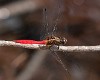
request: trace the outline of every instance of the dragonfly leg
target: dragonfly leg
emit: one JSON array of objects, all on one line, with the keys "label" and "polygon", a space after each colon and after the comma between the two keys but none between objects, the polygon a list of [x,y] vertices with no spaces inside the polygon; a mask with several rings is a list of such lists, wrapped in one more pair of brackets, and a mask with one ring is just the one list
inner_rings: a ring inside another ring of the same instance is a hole
[{"label": "dragonfly leg", "polygon": [[49,49],[52,51],[57,51],[59,49],[59,45],[50,45]]}]

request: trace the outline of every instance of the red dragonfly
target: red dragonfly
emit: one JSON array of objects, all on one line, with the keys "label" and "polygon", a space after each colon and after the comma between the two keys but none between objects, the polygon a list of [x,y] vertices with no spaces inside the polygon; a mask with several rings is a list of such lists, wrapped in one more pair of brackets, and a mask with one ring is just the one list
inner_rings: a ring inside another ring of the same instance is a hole
[{"label": "red dragonfly", "polygon": [[[57,29],[56,25],[57,26],[59,18],[61,14],[60,15],[61,8],[61,4],[60,6],[61,2],[59,2],[60,0],[55,4],[55,5],[52,11],[47,10],[47,8],[43,9],[44,18],[45,22],[44,20],[45,24],[44,26],[46,30],[42,30],[42,33],[45,32],[43,33],[47,32],[45,36],[52,35],[48,37],[46,37],[46,39],[40,41],[32,40],[15,40],[15,42],[23,44],[44,44],[48,46],[57,45],[65,45],[67,43],[67,39],[62,37],[57,37],[53,35],[56,29]],[[59,55],[54,51],[54,54],[50,54],[53,55],[53,56],[62,66],[65,70],[67,72],[68,72],[65,65],[62,61],[60,57],[61,56],[57,56]],[[56,2],[55,0],[53,1]]]},{"label": "red dragonfly", "polygon": [[67,39],[65,38],[61,38],[53,36],[50,36],[49,38],[48,36],[46,40],[39,41],[33,40],[15,40],[15,42],[23,44],[46,44],[47,46],[50,45],[65,45],[67,41]]}]

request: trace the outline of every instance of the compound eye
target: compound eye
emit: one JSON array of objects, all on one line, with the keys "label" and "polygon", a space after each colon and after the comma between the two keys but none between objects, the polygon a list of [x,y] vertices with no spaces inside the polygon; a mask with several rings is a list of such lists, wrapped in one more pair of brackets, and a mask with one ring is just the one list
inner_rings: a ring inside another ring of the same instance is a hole
[{"label": "compound eye", "polygon": [[67,43],[67,39],[65,38],[63,38],[63,44],[66,44]]}]

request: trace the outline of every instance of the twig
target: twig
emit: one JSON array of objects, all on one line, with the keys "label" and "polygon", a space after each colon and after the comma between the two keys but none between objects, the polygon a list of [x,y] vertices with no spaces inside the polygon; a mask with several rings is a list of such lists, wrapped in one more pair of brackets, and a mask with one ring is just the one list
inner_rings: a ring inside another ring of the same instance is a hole
[{"label": "twig", "polygon": [[59,46],[59,51],[63,51],[74,52],[83,52],[81,51],[86,52],[87,52],[100,51],[100,45],[96,45],[98,46]]},{"label": "twig", "polygon": [[[96,45],[98,46],[56,46],[56,48],[53,47],[53,50],[57,51],[61,51],[74,52],[81,52],[82,51],[87,52],[96,51],[100,51],[100,45]],[[0,41],[0,46],[9,46],[18,47],[30,49],[47,49],[49,48],[45,45],[37,44],[24,44],[16,43],[12,41]],[[51,46],[50,50],[52,48]]]},{"label": "twig", "polygon": [[46,46],[47,45],[34,44],[22,44],[11,41],[0,41],[0,46],[7,46],[18,47],[30,49],[39,49]]}]

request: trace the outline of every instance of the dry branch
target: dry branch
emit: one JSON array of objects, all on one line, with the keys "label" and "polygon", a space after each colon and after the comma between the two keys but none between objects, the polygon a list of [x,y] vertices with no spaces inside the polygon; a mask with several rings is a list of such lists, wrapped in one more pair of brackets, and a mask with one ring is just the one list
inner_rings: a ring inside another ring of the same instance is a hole
[{"label": "dry branch", "polygon": [[44,46],[46,45],[34,44],[22,44],[11,41],[0,41],[0,46],[7,46],[18,47],[30,49],[39,49]]},{"label": "dry branch", "polygon": [[[100,51],[100,45],[96,45],[98,46],[55,46],[58,48],[54,48],[53,46],[53,50],[57,51],[61,51],[74,52],[78,52],[85,51],[83,52],[96,51]],[[47,49],[49,48],[45,45],[37,44],[24,44],[16,43],[12,41],[0,41],[0,46],[8,46],[17,47],[31,49]],[[52,48],[51,46],[50,50]]]}]

